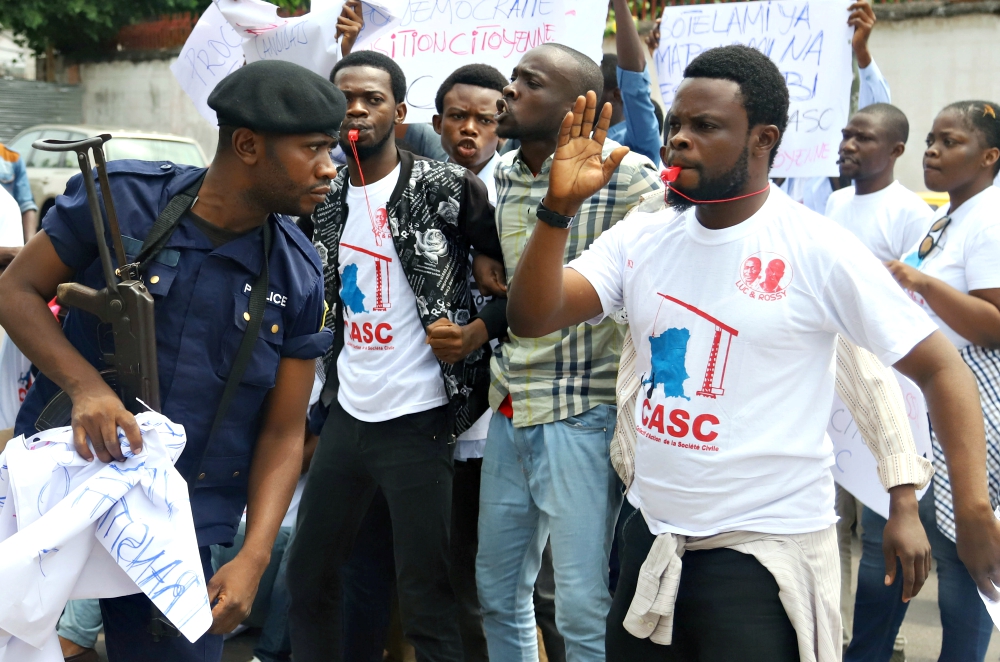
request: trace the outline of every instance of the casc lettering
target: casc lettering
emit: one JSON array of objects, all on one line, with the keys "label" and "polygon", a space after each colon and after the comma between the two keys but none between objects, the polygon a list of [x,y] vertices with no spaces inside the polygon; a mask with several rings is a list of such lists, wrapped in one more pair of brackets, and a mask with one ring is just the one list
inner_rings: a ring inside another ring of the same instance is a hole
[{"label": "casc lettering", "polygon": [[391,326],[387,323],[380,323],[373,326],[371,322],[366,322],[360,325],[354,322],[350,322],[350,335],[351,339],[358,343],[372,344],[373,341],[384,345],[390,343],[394,337],[388,332],[391,332]]},{"label": "casc lettering", "polygon": [[642,404],[641,421],[644,426],[661,434],[665,433],[675,438],[683,438],[690,432],[699,442],[711,442],[719,436],[715,430],[706,430],[706,425],[717,426],[721,421],[713,414],[700,414],[691,421],[691,414],[683,409],[673,409],[667,417],[669,424],[665,426],[665,411],[663,405],[651,406],[648,399],[644,399]]}]

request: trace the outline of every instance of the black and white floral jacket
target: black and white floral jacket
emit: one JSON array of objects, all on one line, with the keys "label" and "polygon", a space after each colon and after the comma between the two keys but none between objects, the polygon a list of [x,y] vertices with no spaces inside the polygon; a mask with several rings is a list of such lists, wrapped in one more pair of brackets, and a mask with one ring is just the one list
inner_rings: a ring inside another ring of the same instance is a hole
[{"label": "black and white floral jacket", "polygon": [[[470,252],[474,250],[503,262],[494,214],[485,186],[475,175],[459,165],[423,159],[400,149],[401,171],[399,180],[388,201],[387,212],[394,245],[407,279],[416,297],[417,312],[425,328],[442,317],[462,326],[478,317],[484,321],[492,339],[506,334],[506,300],[494,300],[477,312],[470,294]],[[348,168],[343,167],[331,184],[331,191],[312,216],[314,243],[324,267],[325,297],[329,310],[324,324],[335,332],[334,343],[323,359],[328,378],[325,392],[335,394],[338,385],[335,364],[344,343],[339,254],[340,241],[347,219]],[[452,434],[456,436],[467,430],[488,407],[489,356],[488,345],[470,354],[464,361],[452,365],[439,361],[448,399]]]}]

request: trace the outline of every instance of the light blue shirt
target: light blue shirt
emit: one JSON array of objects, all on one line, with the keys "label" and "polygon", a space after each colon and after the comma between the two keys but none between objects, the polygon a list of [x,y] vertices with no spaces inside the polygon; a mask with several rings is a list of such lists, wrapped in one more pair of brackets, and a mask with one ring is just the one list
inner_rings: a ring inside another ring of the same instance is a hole
[{"label": "light blue shirt", "polygon": [[38,209],[33,197],[24,160],[20,155],[0,144],[0,184],[17,202],[22,213]]},{"label": "light blue shirt", "polygon": [[627,71],[618,66],[617,79],[622,98],[625,120],[608,128],[607,137],[649,158],[655,164],[660,162],[659,154],[662,143],[661,128],[658,124],[651,95],[651,82],[647,65],[642,72]]}]

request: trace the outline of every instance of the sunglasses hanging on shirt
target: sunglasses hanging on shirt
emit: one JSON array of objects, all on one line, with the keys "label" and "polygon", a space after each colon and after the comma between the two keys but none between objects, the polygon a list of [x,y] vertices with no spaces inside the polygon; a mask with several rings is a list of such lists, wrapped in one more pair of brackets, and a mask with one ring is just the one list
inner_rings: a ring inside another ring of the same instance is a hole
[{"label": "sunglasses hanging on shirt", "polygon": [[921,242],[919,246],[917,255],[920,261],[925,259],[935,247],[939,247],[944,232],[952,220],[950,215],[946,215],[933,224],[927,234]]}]

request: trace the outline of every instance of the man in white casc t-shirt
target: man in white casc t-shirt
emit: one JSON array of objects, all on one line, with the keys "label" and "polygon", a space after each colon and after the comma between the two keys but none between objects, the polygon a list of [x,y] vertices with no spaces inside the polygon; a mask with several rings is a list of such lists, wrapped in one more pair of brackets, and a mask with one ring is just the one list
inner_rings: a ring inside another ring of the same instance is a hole
[{"label": "man in white casc t-shirt", "polygon": [[894,179],[894,163],[904,152],[909,130],[907,117],[895,106],[879,103],[859,110],[843,129],[838,161],[841,177],[852,180],[853,185],[833,192],[827,202],[825,215],[852,233],[881,261],[897,260],[921,239],[929,226],[933,211],[921,198]]},{"label": "man in white casc t-shirt", "polygon": [[[798,661],[800,645],[822,660],[840,656],[841,628],[831,444],[824,434],[835,388],[831,364],[838,332],[915,380],[926,393],[930,414],[958,478],[983,461],[984,436],[973,377],[929,318],[894,283],[886,270],[849,232],[794,202],[767,181],[768,170],[787,123],[788,91],[778,68],[759,51],[738,45],[708,50],[689,63],[667,119],[669,137],[661,155],[665,164],[681,168],[667,198],[673,209],[635,215],[600,236],[579,258],[562,267],[567,229],[581,202],[602,186],[624,155],[618,149],[602,164],[600,156],[610,109],[605,108],[592,139],[595,98],[581,99],[563,126],[539,220],[510,284],[508,319],[511,333],[534,338],[586,320],[594,322],[625,306],[638,355],[635,370],[644,384],[637,397],[635,476],[627,498],[639,510],[623,526],[620,581],[608,619],[608,660]],[[918,589],[928,574],[913,485],[899,485],[891,489],[892,525],[886,529],[886,548],[901,559],[906,585]],[[984,487],[967,478],[962,488],[964,550],[976,549],[972,576],[984,579],[1000,559],[1000,550],[990,546],[1000,533]]]},{"label": "man in white casc t-shirt", "polygon": [[294,658],[299,662],[336,661],[343,659],[341,570],[352,554],[362,521],[379,488],[386,500],[392,528],[376,532],[393,549],[402,626],[419,659],[459,662],[464,658],[454,593],[449,581],[449,544],[454,442],[486,410],[489,356],[487,341],[506,331],[505,322],[494,326],[488,304],[478,311],[472,304],[469,279],[471,249],[496,260],[493,271],[502,273],[502,252],[485,184],[460,165],[417,158],[396,146],[393,127],[405,121],[406,78],[396,62],[381,53],[364,50],[351,53],[336,64],[330,78],[347,97],[347,112],[339,135],[349,161],[331,182],[329,194],[313,215],[315,244],[323,262],[329,325],[336,326],[336,338],[324,361],[327,376],[320,400],[329,409],[303,494],[288,566],[289,626]]}]

